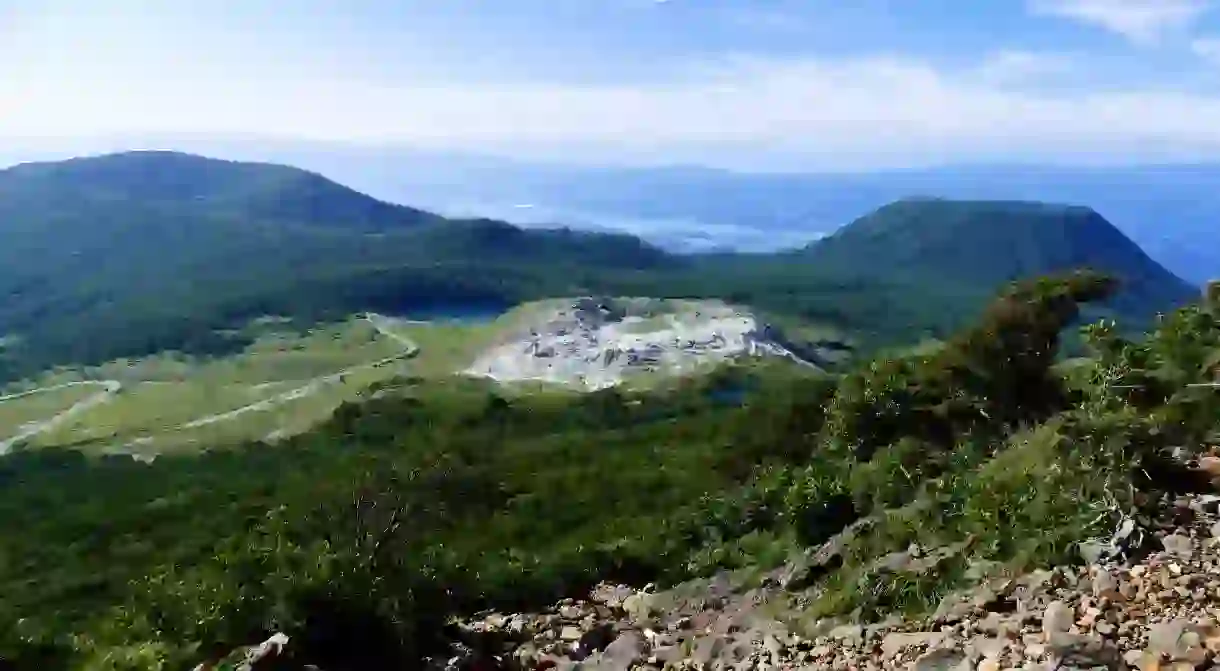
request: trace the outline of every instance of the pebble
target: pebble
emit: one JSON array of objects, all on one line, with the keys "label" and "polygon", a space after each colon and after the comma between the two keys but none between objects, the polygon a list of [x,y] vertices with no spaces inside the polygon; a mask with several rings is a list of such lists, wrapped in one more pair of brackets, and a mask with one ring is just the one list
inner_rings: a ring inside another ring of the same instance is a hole
[{"label": "pebble", "polygon": [[[612,644],[580,663],[585,668],[624,671],[631,669],[681,669],[692,671],[767,669],[969,671],[1117,668],[1122,664],[1135,671],[1200,671],[1220,660],[1220,545],[1217,506],[1187,497],[1176,508],[1196,511],[1194,516],[1178,515],[1159,541],[1163,549],[1129,565],[1110,559],[1104,566],[1062,567],[992,584],[959,596],[961,606],[941,606],[941,619],[905,620],[894,618],[868,626],[846,621],[786,625],[776,620],[774,606],[788,596],[781,588],[736,590],[725,576],[679,590],[660,592],[617,585],[598,585],[588,601],[566,600],[546,614],[489,615],[462,625],[469,629],[503,631],[513,638],[505,655],[528,667],[572,668],[571,647],[595,627],[613,626]],[[918,547],[920,557],[937,552],[937,548]]]}]

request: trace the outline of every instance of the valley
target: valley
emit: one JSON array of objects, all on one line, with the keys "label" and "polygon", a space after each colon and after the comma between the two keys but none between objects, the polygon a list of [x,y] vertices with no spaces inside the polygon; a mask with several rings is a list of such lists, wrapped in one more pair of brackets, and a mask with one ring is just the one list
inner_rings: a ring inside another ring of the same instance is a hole
[{"label": "valley", "polygon": [[1220,0],[1015,0],[972,2],[781,0],[537,0],[281,3],[0,0],[0,671],[1220,671],[1220,196]]},{"label": "valley", "polygon": [[[12,533],[0,534],[0,663],[24,669],[108,671],[233,667],[267,647],[284,669],[595,669],[932,668],[944,659],[978,668],[1162,655],[1164,663],[1213,659],[1151,644],[1164,619],[1203,616],[1219,598],[1197,583],[1214,562],[1215,493],[1220,491],[1215,370],[1220,350],[1220,292],[1181,281],[1090,207],[1052,203],[907,199],[883,204],[828,237],[787,252],[671,254],[630,236],[518,227],[489,219],[450,219],[377,200],[295,167],[239,164],[168,152],[133,152],[0,172],[0,381],[0,517]],[[1192,582],[1173,590],[1150,589],[1135,572],[1163,575],[1170,555]],[[1118,607],[1110,588],[1081,586],[1086,578],[1120,581],[1145,605]],[[1002,646],[977,632],[992,626],[1020,634]],[[1067,624],[1062,599],[1084,614]]]},{"label": "valley", "polygon": [[510,389],[541,382],[543,391],[590,391],[625,383],[644,388],[672,377],[713,370],[719,365],[765,355],[819,370],[779,344],[777,330],[759,324],[751,313],[713,301],[589,298],[557,299],[525,304],[501,315],[460,305],[431,312],[426,320],[367,313],[339,323],[318,325],[303,332],[276,329],[277,320],[259,319],[245,327],[260,332],[251,345],[236,355],[207,360],[172,353],[81,368],[66,367],[11,387],[22,390],[0,398],[0,451],[69,446],[101,454],[128,454],[146,459],[164,453],[208,449],[250,441],[278,442],[324,421],[341,404],[371,397],[374,386],[384,393],[405,378],[484,377]]},{"label": "valley", "polygon": [[[169,354],[137,360],[116,361],[96,367],[60,369],[25,384],[42,386],[0,398],[0,433],[17,433],[1,443],[7,449],[70,445],[102,453],[148,455],[256,440],[274,441],[304,430],[327,417],[341,402],[359,399],[368,385],[405,373],[401,363],[420,353],[408,332],[428,330],[429,323],[404,323],[373,313],[338,324],[320,326],[300,335],[266,329],[255,343],[234,357],[202,362]],[[106,391],[88,397],[60,412],[48,405],[45,395],[102,385]]]}]

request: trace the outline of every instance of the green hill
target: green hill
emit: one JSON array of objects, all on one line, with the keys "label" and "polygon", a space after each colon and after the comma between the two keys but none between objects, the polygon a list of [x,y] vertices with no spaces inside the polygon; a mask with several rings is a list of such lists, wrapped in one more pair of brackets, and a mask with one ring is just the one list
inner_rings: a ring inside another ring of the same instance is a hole
[{"label": "green hill", "polygon": [[58,162],[24,164],[0,172],[0,205],[7,217],[19,217],[25,208],[43,206],[48,198],[56,198],[63,207],[138,203],[178,208],[211,215],[297,225],[336,227],[358,232],[382,232],[437,222],[442,218],[424,211],[379,201],[311,172],[282,165],[225,161],[166,151],[142,151],[74,159]]},{"label": "green hill", "polygon": [[484,220],[458,221],[373,199],[314,174],[284,166],[236,163],[165,152],[142,152],[18,166],[0,173],[0,335],[11,336],[0,353],[0,380],[60,362],[91,362],[167,349],[212,353],[244,345],[216,334],[216,329],[264,314],[284,314],[306,321],[366,309],[400,310],[452,301],[511,303],[543,295],[578,290],[598,268],[619,272],[673,265],[672,257],[630,236],[551,230],[527,230]]},{"label": "green hill", "polygon": [[[1112,283],[1086,273],[1007,290],[970,326],[924,356],[871,361],[844,375],[738,367],[651,391],[605,390],[588,394],[510,394],[479,381],[400,378],[383,396],[340,407],[329,421],[274,448],[257,443],[190,456],[161,455],[151,463],[51,449],[19,450],[0,461],[0,513],[15,532],[0,537],[0,665],[12,669],[149,669],[226,668],[274,631],[288,636],[287,656],[269,669],[433,669],[456,657],[459,668],[505,668],[498,661],[538,652],[527,637],[469,635],[451,620],[532,622],[546,608],[538,642],[615,641],[615,611],[582,604],[601,580],[658,587],[616,602],[674,644],[668,652],[701,665],[723,639],[789,650],[792,667],[810,668],[809,643],[843,621],[847,638],[876,624],[867,646],[825,637],[817,644],[859,651],[860,667],[903,668],[877,659],[876,648],[914,639],[913,654],[940,665],[946,654],[925,655],[923,640],[961,648],[995,644],[995,633],[1051,619],[1053,607],[1081,613],[1105,577],[1137,575],[1127,557],[1142,558],[1153,583],[1204,585],[1216,559],[1208,528],[1218,520],[1204,497],[1215,475],[1180,463],[1214,444],[1220,395],[1185,385],[1212,380],[1220,338],[1219,306],[1186,309],[1170,318],[1147,340],[1118,342],[1104,329],[1093,330],[1098,352],[1066,380],[1054,365],[1059,333],[1083,303],[1106,295]],[[1185,622],[1204,622],[1217,605],[1215,591],[1198,586],[1191,596],[1134,598],[1118,612],[1135,634],[1071,634],[1059,653],[1045,645],[1025,667],[1049,668],[1079,651],[1075,668],[1119,668],[1123,656],[1083,656],[1116,644],[1138,649],[1168,625],[1168,648]],[[574,645],[557,651],[589,660]]]},{"label": "green hill", "polygon": [[792,318],[852,331],[868,347],[940,337],[974,317],[990,293],[1009,280],[1082,266],[1112,272],[1126,283],[1109,308],[1134,323],[1193,298],[1196,291],[1152,261],[1134,244],[1092,210],[1039,204],[910,200],[888,205],[804,250],[792,253],[671,255],[631,235],[523,228],[488,219],[456,220],[377,200],[309,172],[279,165],[229,162],[170,152],[136,152],[13,167],[0,172],[0,378],[13,379],[57,363],[89,363],[169,349],[208,354],[237,350],[247,342],[220,333],[260,315],[286,315],[307,323],[364,310],[406,312],[462,303],[505,305],[552,296],[596,292],[664,297],[716,297],[753,306],[780,319]]},{"label": "green hill", "polygon": [[1141,319],[1196,298],[1199,291],[1158,264],[1114,226],[1091,208],[1031,202],[989,201],[954,201],[939,199],[907,199],[888,204],[802,250],[802,259],[841,279],[887,278],[957,294],[986,294],[1011,281],[1085,267],[1110,274],[1121,281],[1122,291],[1110,302],[1110,307],[1127,317]]}]

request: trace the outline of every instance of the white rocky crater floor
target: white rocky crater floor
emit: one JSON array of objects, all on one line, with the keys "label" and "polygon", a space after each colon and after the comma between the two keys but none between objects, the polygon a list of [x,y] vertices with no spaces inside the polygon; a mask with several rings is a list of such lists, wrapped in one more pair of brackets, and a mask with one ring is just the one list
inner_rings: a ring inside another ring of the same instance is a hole
[{"label": "white rocky crater floor", "polygon": [[614,386],[636,373],[680,374],[734,357],[775,355],[805,363],[769,336],[770,330],[759,322],[753,314],[718,301],[672,301],[644,298],[581,298],[543,304],[542,309],[500,344],[486,351],[465,372],[469,375],[491,378],[501,382],[544,381],[593,390]]}]

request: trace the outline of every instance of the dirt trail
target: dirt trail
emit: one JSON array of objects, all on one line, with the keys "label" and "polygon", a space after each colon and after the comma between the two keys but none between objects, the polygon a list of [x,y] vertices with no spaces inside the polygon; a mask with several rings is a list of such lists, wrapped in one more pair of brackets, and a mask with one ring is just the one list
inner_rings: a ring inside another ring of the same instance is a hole
[{"label": "dirt trail", "polygon": [[[199,418],[175,427],[179,430],[195,428],[233,419],[247,413],[268,409],[276,405],[309,396],[324,386],[340,381],[343,376],[362,369],[388,364],[414,354],[420,348],[412,339],[391,330],[394,319],[375,313],[367,313],[361,317],[382,335],[402,345],[403,350],[392,356],[375,361],[357,365],[326,375],[315,378],[296,388],[236,409]],[[32,438],[61,424],[72,417],[109,399],[122,388],[122,384],[116,380],[74,382],[36,389],[0,397],[0,402],[9,401],[36,394],[81,385],[105,385],[104,390],[77,403],[66,410],[46,420],[29,424],[18,433],[0,443],[0,455],[7,453],[17,443]],[[151,437],[137,439],[134,444],[145,444],[151,441]]]},{"label": "dirt trail", "polygon": [[409,338],[388,329],[393,320],[375,313],[368,313],[362,317],[382,335],[391,339],[402,345],[404,349],[395,355],[371,362],[350,367],[337,372],[315,378],[304,385],[248,405],[226,412],[205,416],[179,426],[178,429],[189,429],[229,420],[251,412],[255,412],[271,408],[279,404],[310,396],[324,386],[338,382],[343,376],[362,369],[384,365],[412,355],[419,349],[417,344]]},{"label": "dirt trail", "polygon": [[33,395],[82,385],[101,385],[105,388],[96,394],[79,401],[67,409],[48,419],[27,424],[14,435],[0,442],[0,455],[8,453],[17,443],[30,439],[55,427],[76,415],[109,399],[122,388],[121,382],[114,380],[93,380],[66,383],[3,396],[0,396],[0,402],[14,400]]}]

